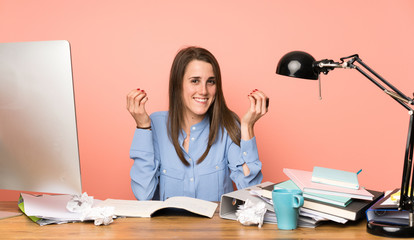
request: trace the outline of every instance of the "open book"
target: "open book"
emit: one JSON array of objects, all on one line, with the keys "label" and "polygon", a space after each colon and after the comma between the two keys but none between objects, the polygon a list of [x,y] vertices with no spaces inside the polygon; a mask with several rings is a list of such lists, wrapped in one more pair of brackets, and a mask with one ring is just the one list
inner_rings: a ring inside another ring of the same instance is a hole
[{"label": "open book", "polygon": [[183,209],[196,214],[207,217],[212,218],[215,212],[218,205],[217,203],[212,202],[204,200],[181,196],[177,196],[175,197],[171,197],[164,201],[157,201],[153,200],[149,201],[125,200],[107,199],[101,202],[97,207],[111,206],[115,208],[115,215],[119,216],[132,217],[151,217],[152,214],[159,210],[167,208],[172,208]]}]

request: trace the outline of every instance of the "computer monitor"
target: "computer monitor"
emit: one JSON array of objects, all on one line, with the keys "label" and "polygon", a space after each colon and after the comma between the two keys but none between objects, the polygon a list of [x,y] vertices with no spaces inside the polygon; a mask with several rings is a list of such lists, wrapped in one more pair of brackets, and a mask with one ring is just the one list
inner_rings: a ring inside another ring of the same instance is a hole
[{"label": "computer monitor", "polygon": [[30,42],[0,43],[0,189],[62,194],[82,194],[79,154],[72,74],[70,46],[68,41],[46,41]]}]

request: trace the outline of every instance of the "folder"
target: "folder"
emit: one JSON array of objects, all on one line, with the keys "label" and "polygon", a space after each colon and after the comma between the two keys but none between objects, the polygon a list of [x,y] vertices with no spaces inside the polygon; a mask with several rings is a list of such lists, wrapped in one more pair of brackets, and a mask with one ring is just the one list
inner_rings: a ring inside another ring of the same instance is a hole
[{"label": "folder", "polygon": [[[244,204],[247,199],[255,203],[264,201],[257,197],[250,194],[249,190],[260,190],[263,188],[274,185],[274,183],[270,182],[265,182],[260,184],[228,193],[221,196],[221,200],[219,212],[219,216],[224,219],[237,220],[236,212],[239,206]],[[272,205],[266,202],[265,203],[266,209],[274,213],[274,209]]]}]

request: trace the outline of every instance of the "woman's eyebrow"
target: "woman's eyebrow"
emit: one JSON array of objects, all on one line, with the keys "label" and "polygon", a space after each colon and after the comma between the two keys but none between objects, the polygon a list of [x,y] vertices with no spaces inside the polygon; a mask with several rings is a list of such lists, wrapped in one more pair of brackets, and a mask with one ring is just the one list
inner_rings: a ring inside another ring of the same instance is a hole
[{"label": "woman's eyebrow", "polygon": [[[197,80],[201,79],[201,76],[190,76],[189,79],[199,79]],[[214,80],[217,78],[214,76],[212,76],[207,79],[209,80]]]}]

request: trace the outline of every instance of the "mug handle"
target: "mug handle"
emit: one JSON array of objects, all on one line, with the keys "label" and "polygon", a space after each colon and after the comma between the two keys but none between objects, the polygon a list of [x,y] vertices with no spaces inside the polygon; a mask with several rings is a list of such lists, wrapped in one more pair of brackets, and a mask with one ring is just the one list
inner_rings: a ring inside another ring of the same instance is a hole
[{"label": "mug handle", "polygon": [[293,196],[296,201],[294,201],[293,206],[294,208],[298,208],[302,206],[303,206],[304,201],[303,196],[299,195],[295,195]]}]

